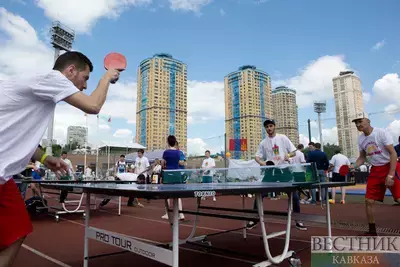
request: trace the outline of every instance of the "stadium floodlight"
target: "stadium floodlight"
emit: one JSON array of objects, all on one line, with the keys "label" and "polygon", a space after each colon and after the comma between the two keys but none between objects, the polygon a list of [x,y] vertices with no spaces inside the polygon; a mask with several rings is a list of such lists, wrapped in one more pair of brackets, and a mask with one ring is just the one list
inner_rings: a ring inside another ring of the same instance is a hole
[{"label": "stadium floodlight", "polygon": [[314,103],[314,113],[315,111],[318,115],[319,134],[320,136],[321,149],[322,151],[324,150],[323,147],[324,147],[323,142],[322,132],[321,119],[321,113],[325,113],[326,111],[326,101],[317,101],[315,102]]}]

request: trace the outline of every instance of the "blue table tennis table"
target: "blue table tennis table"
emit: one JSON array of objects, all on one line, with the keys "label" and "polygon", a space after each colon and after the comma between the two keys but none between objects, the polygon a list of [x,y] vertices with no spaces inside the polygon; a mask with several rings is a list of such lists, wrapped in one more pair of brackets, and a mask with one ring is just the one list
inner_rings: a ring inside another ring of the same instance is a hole
[{"label": "blue table tennis table", "polygon": [[[297,180],[267,182],[254,176],[254,172],[245,172],[241,170],[237,170],[236,180],[228,177],[232,175],[232,169],[213,169],[215,179],[207,183],[200,183],[192,176],[201,177],[202,170],[177,170],[176,173],[184,174],[185,178],[181,182],[170,184],[143,184],[88,181],[70,183],[50,181],[41,184],[44,188],[60,190],[67,190],[73,192],[86,194],[85,217],[84,252],[84,267],[88,267],[90,259],[97,256],[89,256],[89,239],[93,239],[137,254],[164,264],[175,267],[179,267],[179,245],[205,239],[205,235],[194,237],[197,223],[198,216],[206,216],[247,221],[255,221],[260,223],[263,243],[267,260],[252,266],[260,267],[269,266],[282,263],[286,259],[291,258],[296,252],[289,250],[291,225],[292,217],[292,201],[294,192],[304,189],[314,189],[325,190],[327,197],[329,188],[335,187],[351,186],[355,183],[345,182],[316,182],[314,172],[312,181],[295,181]],[[172,242],[163,246],[146,243],[134,237],[90,226],[91,195],[99,195],[133,197],[149,199],[164,199],[168,208],[167,199],[171,199],[173,203],[172,209],[168,209],[172,232]],[[284,213],[287,217],[286,230],[278,232],[267,234],[264,219],[265,214],[274,214],[274,212],[264,212],[262,197],[270,192],[282,192],[288,195],[288,211]],[[257,210],[233,209],[201,206],[201,198],[217,196],[245,196],[249,194],[255,195]],[[192,231],[187,238],[179,240],[179,212],[196,215]],[[282,253],[276,256],[271,256],[268,240],[285,234],[285,243]],[[197,198],[197,210],[193,211],[185,210],[179,211],[178,198]],[[327,227],[327,236],[332,237],[331,228],[330,209],[329,198],[327,198],[325,220]],[[237,212],[241,215],[232,215],[213,213],[208,210]],[[263,171],[261,177],[274,175]],[[246,236],[246,229],[244,226],[243,231],[244,239]],[[246,176],[243,180],[237,181],[238,176],[242,178]]]}]

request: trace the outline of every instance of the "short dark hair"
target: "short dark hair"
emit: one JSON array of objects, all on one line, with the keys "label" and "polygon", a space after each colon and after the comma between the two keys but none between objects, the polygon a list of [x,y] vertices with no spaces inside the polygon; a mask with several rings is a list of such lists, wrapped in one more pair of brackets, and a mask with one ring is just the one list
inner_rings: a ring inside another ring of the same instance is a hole
[{"label": "short dark hair", "polygon": [[139,148],[138,153],[140,153],[144,154],[144,149],[140,149]]},{"label": "short dark hair", "polygon": [[58,57],[54,65],[53,70],[63,71],[67,66],[72,64],[76,66],[79,70],[84,70],[87,65],[92,73],[93,69],[93,65],[91,61],[90,61],[88,57],[81,53],[76,51],[68,51]]},{"label": "short dark hair", "polygon": [[301,149],[300,150],[304,148],[304,145],[303,144],[299,144],[297,147],[297,149]]},{"label": "short dark hair", "polygon": [[335,149],[334,153],[337,154],[341,153],[341,149],[340,148],[336,148],[338,149]]},{"label": "short dark hair", "polygon": [[320,149],[321,148],[321,144],[319,143],[315,143],[315,147],[316,149]]},{"label": "short dark hair", "polygon": [[309,142],[310,143],[307,145],[311,146],[309,145],[315,146],[315,143],[313,142]]},{"label": "short dark hair", "polygon": [[61,155],[65,155],[64,154],[66,155],[68,153],[66,151],[62,151]]},{"label": "short dark hair", "polygon": [[122,154],[122,155],[119,156],[125,158],[125,157],[126,156]]},{"label": "short dark hair", "polygon": [[172,147],[176,146],[176,141],[177,143],[176,137],[173,135],[169,135],[167,138],[167,142],[170,147]]},{"label": "short dark hair", "polygon": [[205,153],[207,153],[207,152],[211,154],[210,151],[211,150],[206,150]]}]

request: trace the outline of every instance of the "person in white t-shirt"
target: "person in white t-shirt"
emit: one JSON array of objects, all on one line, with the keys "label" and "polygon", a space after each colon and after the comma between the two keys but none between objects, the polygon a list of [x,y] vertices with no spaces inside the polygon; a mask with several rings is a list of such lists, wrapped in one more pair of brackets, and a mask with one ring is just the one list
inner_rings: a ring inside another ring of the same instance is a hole
[{"label": "person in white t-shirt", "polygon": [[375,201],[383,202],[385,196],[386,188],[389,188],[396,203],[400,203],[400,183],[399,178],[400,168],[400,164],[397,160],[397,154],[394,148],[392,137],[388,131],[380,128],[372,127],[366,113],[360,112],[353,121],[357,127],[358,131],[362,132],[359,138],[359,148],[360,154],[355,164],[355,168],[364,164],[367,159],[372,166],[367,180],[366,199],[366,210],[369,226],[369,230],[366,234],[375,236],[377,235],[375,223],[375,214],[374,207]]},{"label": "person in white t-shirt", "polygon": [[[332,173],[332,182],[346,182],[346,177],[341,175],[339,172],[340,168],[345,165],[350,167],[350,162],[348,158],[345,155],[341,154],[341,153],[340,149],[339,149],[335,151],[335,155],[333,155],[330,161],[330,164],[328,172]],[[341,187],[341,204],[345,204],[345,196],[346,194],[345,187]],[[332,195],[332,199],[328,200],[331,204],[335,204],[336,188],[332,188],[331,191]]]},{"label": "person in white t-shirt", "polygon": [[65,151],[63,151],[61,157],[63,161],[67,164],[69,169],[68,172],[69,175],[72,179],[74,176],[74,170],[73,166],[71,162],[67,157],[67,152]]},{"label": "person in white t-shirt", "polygon": [[135,161],[133,168],[134,168],[134,173],[138,174],[142,174],[145,176],[146,182],[148,178],[148,170],[150,166],[150,164],[148,158],[144,156],[144,151],[143,149],[139,149],[137,155],[138,155]]},{"label": "person in white t-shirt", "polygon": [[[216,167],[215,159],[211,158],[211,154],[209,150],[206,150],[205,153],[205,160],[204,158],[202,163],[203,175],[203,183],[212,183],[212,181],[214,173],[212,169]],[[216,197],[214,195],[213,200],[214,201],[216,201]],[[202,197],[202,199],[205,199],[205,197]]]},{"label": "person in white t-shirt", "polygon": [[[268,136],[263,140],[261,142],[257,151],[255,161],[262,166],[266,166],[268,161],[272,161],[276,165],[289,164],[289,155],[293,155],[296,149],[295,147],[287,136],[282,134],[277,134],[275,128],[275,120],[267,119],[263,124]],[[293,194],[293,213],[300,213],[300,206],[299,195],[296,190]],[[296,220],[296,228],[300,230],[307,230],[307,229],[302,222]],[[250,229],[254,227],[256,223],[252,221],[246,226]],[[257,209],[257,205],[255,200],[254,205],[254,209]]]},{"label": "person in white t-shirt", "polygon": [[46,154],[38,146],[54,113],[57,102],[64,101],[88,114],[98,114],[106,99],[110,82],[119,77],[119,70],[109,69],[101,78],[96,89],[89,95],[84,94],[90,74],[93,70],[93,65],[89,59],[81,53],[76,51],[71,51],[60,55],[56,61],[52,70],[42,75],[36,75],[32,77],[27,77],[23,74],[0,82],[0,214],[0,256],[3,266],[11,266],[26,236],[32,232],[33,228],[23,200],[12,177],[25,169],[31,159],[39,161],[49,169],[63,175],[68,171],[68,166],[61,159]]}]

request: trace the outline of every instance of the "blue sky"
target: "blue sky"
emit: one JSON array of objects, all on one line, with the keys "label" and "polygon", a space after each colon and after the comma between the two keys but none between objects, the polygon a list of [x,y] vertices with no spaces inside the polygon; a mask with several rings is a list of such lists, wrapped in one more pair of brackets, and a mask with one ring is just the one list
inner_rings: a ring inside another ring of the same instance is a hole
[{"label": "blue sky", "polygon": [[[197,82],[192,84],[197,91],[191,95],[202,97],[201,87],[208,88],[208,93],[219,90],[225,75],[246,64],[254,65],[270,74],[274,86],[279,84],[296,85],[300,94],[310,88],[316,91],[312,96],[327,100],[328,109],[325,118],[334,118],[334,104],[332,100],[331,79],[345,64],[360,76],[364,92],[369,94],[365,108],[369,112],[384,110],[389,104],[396,105],[395,100],[381,96],[398,88],[396,77],[384,77],[388,74],[397,74],[400,70],[400,38],[398,33],[400,2],[395,0],[382,1],[346,0],[329,1],[311,0],[275,0],[263,1],[243,0],[205,1],[177,0],[156,0],[126,1],[131,3],[140,2],[145,4],[113,8],[112,3],[108,6],[93,8],[97,1],[90,1],[82,5],[77,1],[69,1],[69,5],[43,0],[33,1],[7,0],[3,4],[5,10],[26,20],[38,34],[39,40],[49,47],[46,33],[53,20],[57,19],[78,31],[73,48],[86,53],[93,61],[95,69],[90,80],[89,94],[103,73],[102,61],[107,52],[116,51],[125,54],[128,60],[128,68],[121,77],[121,83],[130,84],[136,81],[137,67],[140,61],[156,53],[165,52],[188,64],[188,80]],[[206,111],[206,115],[195,111],[192,116],[202,116],[207,123],[199,123],[198,118],[188,125],[188,138],[200,138],[204,140],[191,140],[193,151],[207,147],[215,149],[221,146],[221,138],[206,138],[222,135],[224,131],[224,115]],[[316,117],[311,107],[300,103],[299,115],[300,133],[307,135],[304,123],[309,118],[315,121]],[[109,131],[110,137],[119,129],[135,131],[135,125],[127,122],[127,117],[113,116],[112,127]],[[387,127],[396,119],[396,115],[381,114],[371,117],[376,126]],[[327,140],[335,139],[331,131],[335,124],[335,120],[326,120],[323,127],[327,129]],[[0,45],[13,38],[3,28],[0,32]],[[212,101],[211,107],[223,105],[224,97]],[[373,89],[377,80],[382,80],[381,86]],[[195,99],[189,99],[189,110],[191,103],[195,104]],[[317,129],[313,129],[313,136],[317,137]],[[379,50],[372,48],[380,42]],[[8,62],[2,62],[0,57],[0,64],[7,66]],[[318,94],[318,85],[323,88]]]}]

